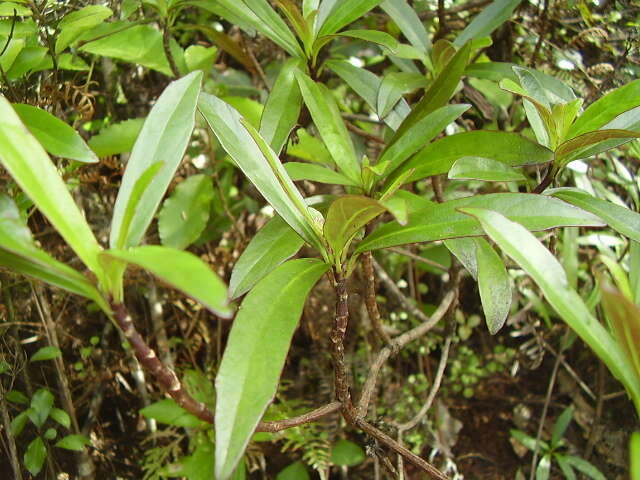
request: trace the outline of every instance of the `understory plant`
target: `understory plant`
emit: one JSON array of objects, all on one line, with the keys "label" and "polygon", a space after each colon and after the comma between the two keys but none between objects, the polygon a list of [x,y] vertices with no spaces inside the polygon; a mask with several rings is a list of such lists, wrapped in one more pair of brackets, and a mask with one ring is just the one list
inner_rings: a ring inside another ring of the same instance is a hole
[{"label": "understory plant", "polygon": [[[445,337],[439,371],[441,380],[452,340],[450,315],[458,304],[460,272],[454,265],[437,307],[428,315],[411,303],[407,308],[423,321],[406,331],[390,333],[377,306],[375,276],[382,273],[373,253],[397,246],[441,242],[476,281],[488,330],[493,335],[503,327],[512,307],[512,282],[506,267],[518,266],[535,281],[547,301],[623,385],[636,408],[640,411],[640,373],[637,348],[638,325],[625,318],[639,300],[636,279],[629,307],[603,296],[611,327],[600,322],[571,283],[559,261],[541,241],[539,232],[560,228],[610,228],[629,240],[633,265],[639,262],[640,214],[575,188],[549,188],[572,161],[588,159],[640,137],[640,79],[612,91],[585,108],[570,86],[533,68],[477,59],[491,42],[490,34],[511,16],[520,1],[491,2],[456,38],[432,40],[407,0],[317,1],[277,0],[277,11],[266,0],[153,2],[164,31],[150,34],[145,25],[130,26],[153,41],[164,40],[155,69],[178,78],[165,89],[138,130],[114,204],[108,246],[99,243],[61,178],[62,162],[54,164],[47,153],[79,162],[97,162],[96,145],[90,148],[75,130],[41,109],[0,98],[0,163],[83,263],[86,271],[71,268],[40,248],[18,206],[7,196],[0,197],[0,265],[89,299],[120,328],[136,356],[172,400],[164,400],[144,409],[142,414],[168,424],[191,429],[191,453],[162,475],[223,480],[245,476],[244,454],[254,435],[294,428],[339,411],[348,426],[363,432],[382,452],[393,453],[434,478],[445,479],[444,473],[377,426],[371,406],[381,366],[396,353],[438,327]],[[218,143],[213,147],[244,174],[276,214],[252,239],[234,266],[228,287],[205,261],[183,249],[198,238],[209,216],[195,200],[213,196],[203,175],[183,182],[163,205],[158,224],[163,245],[144,245],[145,235],[185,154],[197,122],[204,122]],[[126,267],[140,267],[195,300],[220,319],[234,319],[212,389],[206,377],[186,373],[201,389],[187,389],[172,369],[160,360],[139,332],[125,301]],[[179,54],[167,36],[184,7],[207,10],[245,30],[262,34],[288,55],[274,78],[257,124],[206,84],[206,69],[196,55]],[[323,276],[329,279],[335,296],[333,322],[328,338],[333,369],[333,401],[291,418],[266,421],[306,299]],[[500,92],[518,97],[531,130],[530,136],[504,129],[461,129],[472,104],[457,103],[460,86],[467,77],[499,83]],[[349,329],[349,281],[360,267],[364,274],[366,310],[381,345],[363,383],[355,385],[345,353],[345,336]],[[391,59],[399,68],[381,78],[341,57],[333,46],[355,40]],[[336,76],[360,96],[380,130],[376,135],[348,122],[331,85]],[[102,38],[86,39],[62,26],[50,60],[70,46],[99,56],[122,31],[107,25]],[[409,44],[379,30],[346,28],[378,5],[396,23]],[[282,163],[288,150],[308,134],[319,157]],[[395,426],[399,435],[415,426],[431,407],[439,383],[415,418]],[[443,182],[477,181],[475,189],[449,196]],[[305,181],[327,185],[326,195],[305,195],[298,186]],[[559,458],[557,439],[540,450],[546,463]],[[356,136],[374,140],[378,149],[365,149]],[[110,13],[101,8],[90,18],[108,18]],[[405,97],[416,92],[421,98],[411,106]],[[420,195],[431,181],[433,198]],[[542,166],[545,170],[541,179],[530,176]]]}]

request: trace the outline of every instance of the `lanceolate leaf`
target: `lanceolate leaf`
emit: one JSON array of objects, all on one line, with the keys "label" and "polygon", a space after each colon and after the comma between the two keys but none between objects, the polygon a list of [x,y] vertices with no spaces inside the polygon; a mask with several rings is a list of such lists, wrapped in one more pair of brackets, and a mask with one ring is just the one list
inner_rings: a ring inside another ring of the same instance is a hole
[{"label": "lanceolate leaf", "polygon": [[[357,67],[346,61],[336,60],[328,60],[325,65],[349,85],[350,88],[366,102],[373,111],[376,111],[377,99],[377,94],[382,80],[374,74],[363,68]],[[396,130],[410,111],[408,104],[404,99],[401,99],[387,116],[383,120],[391,129]]]},{"label": "lanceolate leaf", "polygon": [[405,93],[408,93],[422,87],[426,87],[427,82],[425,77],[419,74],[400,72],[393,72],[386,75],[381,82],[378,94],[376,110],[380,118],[384,118],[391,110]]},{"label": "lanceolate leaf", "polygon": [[590,105],[571,127],[569,131],[568,138],[572,138],[585,133],[599,129],[621,114],[640,105],[640,78],[609,93]]},{"label": "lanceolate leaf", "polygon": [[113,14],[112,10],[102,5],[90,5],[65,15],[58,25],[59,33],[56,38],[55,53],[58,54],[71,44],[84,32],[100,24]]},{"label": "lanceolate leaf", "polygon": [[214,192],[211,178],[203,174],[191,176],[179,184],[171,196],[164,203],[159,215],[158,228],[163,245],[179,249],[185,248],[196,241],[206,226],[209,216],[211,202],[214,196]]},{"label": "lanceolate leaf", "polygon": [[[171,180],[182,158],[191,135],[195,120],[195,111],[202,74],[198,70],[174,82],[167,87],[150,112],[138,137],[127,165],[117,197],[111,226],[110,245],[116,248],[121,248],[138,245],[142,239]],[[158,171],[153,180],[135,203],[130,225],[125,234],[121,233],[137,182],[154,163],[163,162],[162,168]]]},{"label": "lanceolate leaf", "polygon": [[475,179],[487,181],[520,181],[525,180],[524,175],[517,171],[512,167],[496,160],[485,158],[468,156],[470,157],[463,157],[456,161],[451,168],[448,174],[449,179]]},{"label": "lanceolate leaf", "polygon": [[140,132],[144,123],[144,118],[136,118],[110,125],[100,130],[100,132],[89,139],[88,143],[92,150],[100,157],[115,155],[131,151]]},{"label": "lanceolate leaf", "polygon": [[340,259],[344,250],[346,250],[353,237],[365,224],[385,211],[385,207],[378,202],[368,197],[353,195],[346,195],[339,198],[332,203],[327,213],[327,217],[324,226],[324,236],[334,252],[336,259]]},{"label": "lanceolate leaf", "polygon": [[328,270],[329,266],[315,259],[300,259],[286,262],[261,280],[244,299],[232,328],[216,380],[217,400],[215,418],[216,442],[216,465],[215,472],[217,480],[225,480],[229,478],[242,455],[256,426],[276,392],[281,371],[306,298],[310,290],[320,277]]},{"label": "lanceolate leaf", "polygon": [[246,123],[235,109],[213,95],[201,94],[198,106],[205,119],[225,150],[265,198],[288,224],[306,241],[317,248],[322,249],[319,236],[313,228],[311,218],[304,200],[289,177],[276,155],[254,130]]},{"label": "lanceolate leaf", "polygon": [[438,109],[427,115],[411,127],[405,134],[401,136],[390,146],[386,147],[381,156],[379,162],[390,161],[386,172],[392,172],[421,147],[428,143],[434,138],[448,125],[470,108],[469,104],[462,104],[458,105],[447,105]]},{"label": "lanceolate leaf", "polygon": [[496,28],[509,19],[516,7],[520,4],[521,0],[497,0],[488,6],[479,14],[472,21],[455,40],[454,44],[458,46],[462,45],[469,40],[490,35]]},{"label": "lanceolate leaf", "polygon": [[407,0],[385,0],[380,5],[385,12],[390,16],[411,44],[425,54],[430,50],[431,46],[430,40],[425,28],[414,9],[407,3]]},{"label": "lanceolate leaf", "polygon": [[[635,132],[627,130],[613,129],[608,129],[585,133],[564,142],[556,149],[556,155],[559,161],[568,162],[574,159],[584,158],[584,154],[589,151],[591,147],[605,141],[615,139],[622,139],[631,140],[640,137],[640,132]],[[593,154],[589,152],[589,157]]]},{"label": "lanceolate leaf", "polygon": [[227,289],[221,279],[212,271],[210,267],[199,258],[188,252],[167,247],[157,246],[142,246],[124,250],[106,250],[103,255],[121,260],[149,271],[163,282],[181,291],[202,304],[208,309],[220,317],[228,318],[232,315],[232,311],[228,304]]},{"label": "lanceolate leaf", "polygon": [[481,238],[475,238],[479,291],[487,326],[492,335],[498,332],[504,324],[508,316],[512,298],[512,294],[509,276],[507,272],[503,261],[487,241]]},{"label": "lanceolate leaf", "polygon": [[329,35],[335,33],[347,25],[353,22],[361,17],[370,10],[379,4],[383,0],[351,0],[347,3],[341,2],[334,2],[333,7],[324,19],[319,19],[319,21],[324,20],[320,26],[318,36]]},{"label": "lanceolate leaf", "polygon": [[295,59],[290,59],[285,63],[280,71],[268,98],[261,117],[259,132],[276,154],[280,152],[287,141],[290,133],[297,122],[302,104],[302,98],[294,73],[298,63]]},{"label": "lanceolate leaf", "polygon": [[98,262],[98,255],[100,248],[87,223],[77,207],[55,167],[42,147],[23,125],[18,116],[4,97],[0,95],[0,161],[21,188],[31,199],[88,267],[100,278],[102,270]]},{"label": "lanceolate leaf", "polygon": [[548,302],[569,325],[594,351],[603,361],[614,375],[623,383],[634,400],[637,409],[640,405],[640,378],[612,336],[591,314],[578,294],[569,287],[565,273],[560,264],[550,252],[523,226],[509,220],[499,213],[480,208],[466,208],[465,212],[476,217],[486,232],[497,245],[523,268],[536,282],[543,292]]},{"label": "lanceolate leaf", "polygon": [[229,288],[231,298],[235,299],[248,291],[260,280],[283,262],[295,254],[302,246],[304,242],[281,217],[276,216],[258,231],[237,261],[232,272]]},{"label": "lanceolate leaf", "polygon": [[516,133],[480,130],[461,133],[446,137],[429,144],[402,166],[401,171],[411,168],[415,169],[414,174],[408,178],[407,183],[429,176],[447,173],[455,161],[463,157],[473,156],[493,159],[511,166],[546,163],[553,160],[553,152],[546,148]]},{"label": "lanceolate leaf", "polygon": [[309,180],[321,183],[335,184],[338,185],[359,186],[355,182],[344,175],[328,168],[320,165],[297,162],[287,162],[284,166],[291,179],[295,181],[302,180]]},{"label": "lanceolate leaf", "polygon": [[315,82],[302,72],[295,72],[305,102],[312,116],[314,123],[338,167],[345,175],[358,184],[361,182],[359,166],[354,147],[340,114],[337,104],[326,86]]},{"label": "lanceolate leaf", "polygon": [[562,188],[548,191],[548,193],[552,195],[576,206],[597,216],[607,223],[610,227],[622,234],[640,243],[640,214],[629,209],[595,197],[583,191],[575,189]]},{"label": "lanceolate leaf", "polygon": [[395,143],[407,130],[425,116],[446,104],[454,93],[463,74],[469,60],[471,46],[469,42],[463,46],[447,64],[440,74],[436,77],[425,93],[421,100],[414,106],[410,113],[404,120],[396,132],[389,144]]},{"label": "lanceolate leaf", "polygon": [[29,130],[50,154],[65,158],[87,163],[96,163],[98,159],[79,134],[70,126],[46,111],[30,105],[22,104],[13,104],[14,109],[22,121]]},{"label": "lanceolate leaf", "polygon": [[553,199],[541,195],[513,193],[498,193],[462,198],[430,206],[420,211],[410,213],[406,227],[394,222],[383,225],[363,240],[357,248],[358,252],[410,243],[435,241],[451,238],[482,235],[482,229],[474,220],[458,211],[462,207],[481,207],[497,211],[515,221],[522,223],[527,228],[534,231],[564,226],[603,226],[601,220],[595,216],[561,201],[548,201]]}]

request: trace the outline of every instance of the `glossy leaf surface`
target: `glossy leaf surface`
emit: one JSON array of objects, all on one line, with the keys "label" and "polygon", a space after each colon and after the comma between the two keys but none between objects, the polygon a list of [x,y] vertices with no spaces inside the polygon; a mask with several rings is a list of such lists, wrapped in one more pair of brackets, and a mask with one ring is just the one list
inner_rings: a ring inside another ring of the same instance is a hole
[{"label": "glossy leaf surface", "polygon": [[357,248],[358,252],[410,243],[427,242],[451,238],[483,235],[482,229],[473,219],[457,211],[464,207],[481,207],[497,211],[511,219],[521,223],[531,230],[542,230],[563,226],[603,226],[602,221],[597,217],[564,202],[533,194],[507,193],[498,193],[463,198],[433,205],[416,212],[410,213],[407,225],[403,226],[396,222],[391,222],[380,227],[364,239]]},{"label": "glossy leaf surface", "polygon": [[518,171],[506,164],[492,159],[468,156],[458,159],[452,166],[448,174],[448,179],[475,179],[487,181],[522,181],[526,178]]},{"label": "glossy leaf surface", "polygon": [[[347,3],[339,2],[333,2],[333,8],[328,12],[323,12],[324,18],[318,17],[321,24],[318,34],[320,36],[333,34],[354,21],[358,19],[374,7],[381,3],[382,0],[351,0]],[[330,2],[323,2],[328,4]]]},{"label": "glossy leaf surface", "polygon": [[308,180],[321,183],[340,185],[356,186],[359,185],[341,173],[324,166],[313,164],[298,162],[287,162],[284,166],[291,179],[295,181],[302,180]]},{"label": "glossy leaf surface", "polygon": [[313,286],[329,267],[320,261],[311,259],[299,259],[284,263],[260,281],[245,298],[234,321],[216,380],[217,399],[215,418],[216,440],[215,451],[216,464],[215,473],[217,479],[224,480],[229,478],[241,457],[257,425],[276,392],[283,365],[307,295]]},{"label": "glossy leaf surface", "polygon": [[232,311],[228,304],[226,285],[222,281],[206,263],[196,256],[188,252],[167,247],[149,245],[132,248],[125,250],[106,250],[103,255],[121,260],[147,270],[163,282],[181,291],[203,305],[215,314],[224,318],[228,318],[232,315]]},{"label": "glossy leaf surface", "polygon": [[27,448],[23,458],[24,465],[31,474],[35,476],[41,471],[43,465],[47,455],[46,447],[42,439],[38,436],[31,441]]}]

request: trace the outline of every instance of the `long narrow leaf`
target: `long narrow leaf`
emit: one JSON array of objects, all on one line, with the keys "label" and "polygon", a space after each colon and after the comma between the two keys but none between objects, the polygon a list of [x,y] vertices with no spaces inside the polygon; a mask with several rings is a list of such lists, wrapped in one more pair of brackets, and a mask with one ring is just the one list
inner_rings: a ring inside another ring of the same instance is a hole
[{"label": "long narrow leaf", "polygon": [[221,144],[238,166],[285,221],[306,241],[317,248],[322,248],[320,240],[309,219],[310,215],[303,198],[291,180],[274,152],[262,141],[263,145],[259,145],[260,139],[258,132],[251,132],[250,127],[233,107],[214,96],[202,93],[197,106]]},{"label": "long narrow leaf", "polygon": [[579,295],[570,287],[565,273],[560,264],[552,254],[523,226],[506,218],[497,212],[479,208],[464,208],[464,212],[475,217],[481,224],[484,230],[498,246],[527,272],[536,282],[543,292],[548,302],[569,325],[594,351],[603,361],[614,375],[622,382],[638,407],[640,400],[640,378],[610,333],[591,314]]},{"label": "long narrow leaf", "polygon": [[5,97],[0,95],[0,161],[21,188],[32,200],[38,208],[48,219],[90,270],[100,277],[102,270],[98,262],[98,254],[101,249],[87,223],[72,198],[57,170],[40,144],[28,131]]},{"label": "long narrow leaf", "polygon": [[335,33],[345,26],[353,22],[361,17],[370,10],[382,2],[382,0],[351,0],[348,2],[334,2],[333,7],[323,20],[319,16],[319,21],[323,21],[320,26],[318,36],[329,35]]},{"label": "long narrow leaf", "polygon": [[471,23],[467,26],[455,40],[454,44],[459,46],[472,39],[490,35],[495,29],[508,20],[515,9],[521,2],[521,0],[496,0],[475,17]]},{"label": "long narrow leaf", "polygon": [[229,478],[243,453],[257,425],[276,392],[279,379],[291,341],[309,291],[329,267],[320,261],[312,259],[300,259],[286,262],[261,280],[245,298],[233,325],[216,380],[217,399],[215,417],[216,442],[215,471],[217,480],[225,480]]},{"label": "long narrow leaf", "polygon": [[[117,197],[111,226],[110,245],[114,248],[123,248],[138,245],[142,239],[184,154],[194,126],[196,104],[200,88],[202,73],[198,71],[173,82],[167,87],[150,112],[138,137],[127,165]],[[162,168],[156,173],[153,180],[141,194],[135,187],[151,166],[158,162],[163,162]],[[132,204],[132,196],[140,194],[138,198]],[[134,212],[130,220],[127,212]]]}]

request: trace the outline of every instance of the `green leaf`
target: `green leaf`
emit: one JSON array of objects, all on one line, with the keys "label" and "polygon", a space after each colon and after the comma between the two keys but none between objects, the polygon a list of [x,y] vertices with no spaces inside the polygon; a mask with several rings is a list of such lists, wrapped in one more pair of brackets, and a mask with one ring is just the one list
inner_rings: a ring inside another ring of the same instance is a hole
[{"label": "green leaf", "polygon": [[55,445],[56,447],[74,451],[83,451],[84,447],[91,444],[90,439],[83,435],[77,434],[72,434],[64,437],[58,441]]},{"label": "green leaf", "polygon": [[340,439],[333,446],[331,454],[331,460],[334,465],[343,466],[355,466],[361,464],[366,458],[364,451],[359,445],[344,439]]},{"label": "green leaf", "polygon": [[630,301],[627,296],[610,286],[605,282],[601,282],[600,288],[602,292],[602,304],[605,311],[615,337],[618,343],[625,353],[630,364],[634,366],[636,374],[640,379],[640,307]]},{"label": "green leaf", "polygon": [[541,440],[538,442],[536,442],[536,439],[518,430],[512,429],[510,431],[511,436],[514,438],[524,446],[533,452],[536,448],[536,443],[538,443],[539,447],[538,450],[546,451],[549,450],[549,446],[547,442]]},{"label": "green leaf", "polygon": [[467,66],[465,73],[467,76],[499,82],[505,78],[516,82],[518,78],[513,70],[515,64],[504,62],[477,62]]},{"label": "green leaf", "polygon": [[510,279],[503,261],[487,241],[481,238],[475,239],[477,264],[478,283],[481,300],[485,318],[490,334],[494,335],[502,328],[508,316],[512,300],[512,293]]},{"label": "green leaf", "polygon": [[271,147],[275,153],[279,154],[286,143],[292,130],[296,125],[302,104],[302,97],[294,74],[299,62],[291,58],[282,67],[271,90],[263,111],[260,121],[259,133]]},{"label": "green leaf", "polygon": [[375,200],[367,197],[355,195],[345,195],[340,197],[332,203],[328,211],[323,230],[325,238],[333,251],[335,260],[340,262],[342,258],[353,238],[366,224],[386,210],[385,207]]},{"label": "green leaf", "polygon": [[215,314],[224,318],[230,318],[233,312],[228,304],[227,289],[223,282],[211,269],[206,263],[196,256],[188,252],[167,247],[150,245],[132,248],[125,250],[110,250],[103,252],[104,256],[118,259],[145,269],[167,284],[181,291],[203,305]]},{"label": "green leaf", "polygon": [[30,405],[31,407],[31,411],[29,417],[34,424],[39,428],[43,426],[48,417],[53,405],[54,397],[48,389],[42,388],[36,391],[32,396]]},{"label": "green leaf", "polygon": [[521,223],[531,230],[544,230],[561,226],[602,226],[601,220],[593,215],[561,201],[552,201],[548,197],[532,194],[510,193],[497,193],[462,198],[433,205],[418,211],[410,213],[406,227],[394,222],[383,225],[362,241],[356,251],[359,252],[416,242],[428,242],[466,236],[481,236],[483,232],[479,225],[472,219],[460,213],[458,209],[465,207],[481,207],[497,211],[511,219]]},{"label": "green leaf", "polygon": [[361,184],[360,168],[354,147],[348,132],[342,119],[336,102],[331,93],[325,85],[316,82],[298,70],[295,74],[305,103],[324,142],[341,172],[357,184]]},{"label": "green leaf", "polygon": [[112,15],[113,11],[107,7],[100,5],[89,5],[66,15],[58,24],[58,28],[59,32],[56,38],[55,49],[55,53],[58,54],[71,44],[86,31],[101,24],[106,19]]},{"label": "green leaf", "polygon": [[216,380],[217,399],[215,419],[216,439],[216,479],[223,480],[228,479],[241,457],[254,429],[274,396],[285,359],[306,298],[310,290],[320,277],[328,270],[329,266],[315,259],[300,259],[286,262],[261,280],[245,298],[234,321]]},{"label": "green leaf", "polygon": [[470,274],[474,280],[478,280],[478,262],[476,252],[477,249],[476,244],[477,241],[487,241],[483,239],[471,237],[463,237],[459,238],[447,239],[443,242],[446,247],[460,262]]},{"label": "green leaf", "polygon": [[429,36],[422,22],[414,9],[410,6],[406,0],[385,0],[380,5],[383,10],[389,15],[409,42],[416,48],[425,54],[431,49],[431,45]]},{"label": "green leaf", "polygon": [[159,214],[158,227],[161,240],[163,245],[179,249],[183,249],[196,241],[206,226],[209,219],[210,205],[214,197],[214,192],[211,178],[203,174],[191,176],[178,185],[170,197],[165,201]]},{"label": "green leaf", "polygon": [[570,288],[564,270],[554,256],[527,230],[523,226],[508,219],[499,213],[481,208],[464,208],[465,212],[477,218],[481,223],[483,228],[493,241],[527,273],[533,278],[544,294],[548,302],[554,309],[603,361],[617,379],[623,383],[634,400],[636,407],[640,406],[640,378],[610,333],[593,317],[576,291]]},{"label": "green leaf", "polygon": [[465,132],[443,138],[426,146],[407,162],[403,166],[402,171],[413,167],[416,171],[407,181],[407,183],[430,176],[447,173],[455,161],[463,157],[479,157],[493,159],[511,166],[546,163],[554,159],[552,151],[516,133],[480,130],[476,131]]},{"label": "green leaf", "polygon": [[37,248],[32,240],[31,233],[22,219],[14,202],[7,195],[0,195],[0,264],[18,273],[28,275],[94,300],[107,312],[108,308],[98,291],[83,275],[64,264],[56,260],[43,251]]},{"label": "green leaf", "polygon": [[[104,31],[99,27],[90,30],[91,36],[84,35],[81,37],[83,44],[79,47],[79,51],[116,59],[150,68],[170,77],[174,76],[163,48],[162,32],[150,25],[137,25],[125,22],[116,22],[103,25]],[[172,38],[171,47],[173,55],[178,63],[180,59],[184,63],[182,50]]]},{"label": "green leaf", "polygon": [[218,47],[205,47],[201,45],[190,45],[185,51],[184,55],[187,71],[190,72],[198,70],[202,70],[204,74],[208,74],[213,66],[213,64],[218,53]]},{"label": "green leaf", "polygon": [[554,458],[563,474],[566,480],[577,480],[575,473],[572,468],[567,461],[565,455],[555,453]]},{"label": "green leaf", "polygon": [[[357,67],[346,61],[336,60],[329,60],[324,64],[343,80],[358,95],[366,102],[373,111],[376,111],[377,99],[377,94],[382,80],[374,74],[363,68]],[[392,130],[397,130],[404,118],[409,114],[410,110],[408,103],[402,98],[387,116],[383,120]]]},{"label": "green leaf", "polygon": [[640,432],[634,432],[631,434],[630,445],[630,478],[633,480],[638,480],[640,477]]},{"label": "green leaf", "polygon": [[[196,105],[202,76],[201,72],[193,72],[188,75],[171,83],[163,92],[149,114],[137,139],[127,165],[117,197],[111,225],[110,242],[111,247],[120,248],[138,245],[142,239],[169,184],[184,154],[194,126]],[[140,195],[138,201],[132,202],[136,185],[149,169],[159,162],[163,162],[153,181]],[[128,229],[126,224],[129,218],[127,212],[132,214]]]},{"label": "green leaf", "polygon": [[479,157],[467,156],[456,160],[449,171],[448,176],[449,179],[476,179],[486,181],[523,181],[527,178],[507,164],[492,159]]},{"label": "green leaf", "polygon": [[284,166],[287,173],[293,181],[306,180],[323,183],[338,185],[357,186],[353,181],[341,173],[320,165],[298,162],[288,162],[284,164]]},{"label": "green leaf", "polygon": [[384,76],[379,88],[378,93],[376,110],[380,118],[384,118],[392,109],[402,97],[405,94],[413,91],[419,88],[423,88],[427,86],[427,79],[422,75],[413,73],[397,72],[393,72]]},{"label": "green leaf", "polygon": [[[0,66],[5,72],[9,72],[15,61],[23,50],[25,46],[25,40],[21,39],[13,38],[6,45],[6,49],[3,54],[0,58]],[[3,49],[5,48],[3,41]],[[6,37],[0,37],[4,39]]]},{"label": "green leaf", "polygon": [[41,470],[47,455],[46,447],[42,439],[38,436],[33,440],[29,444],[23,458],[24,467],[34,476],[38,474]]},{"label": "green leaf", "polygon": [[100,248],[84,217],[80,212],[55,167],[44,150],[35,138],[27,130],[7,100],[0,95],[0,161],[21,188],[30,198],[82,260],[88,268],[101,278],[102,269],[97,259]]},{"label": "green leaf", "polygon": [[152,419],[164,424],[181,427],[190,428],[196,428],[200,427],[205,423],[187,411],[176,403],[173,399],[164,399],[153,403],[141,409],[140,412],[144,417]]},{"label": "green leaf", "polygon": [[380,4],[382,0],[350,0],[347,4],[340,2],[334,2],[331,10],[318,17],[319,29],[318,36],[330,35],[338,31],[356,20],[360,18],[370,10]]},{"label": "green leaf", "polygon": [[295,254],[302,246],[304,242],[281,217],[275,216],[266,225],[259,229],[247,247],[237,261],[232,271],[229,288],[231,298],[235,299],[248,291],[259,281],[283,262]]},{"label": "green leaf", "polygon": [[57,358],[61,358],[62,354],[61,350],[58,347],[52,346],[41,347],[30,359],[30,362],[33,362],[51,360]]},{"label": "green leaf", "polygon": [[632,299],[636,304],[640,304],[640,244],[636,241],[631,241],[629,247],[629,278],[630,288],[632,295]]},{"label": "green leaf", "polygon": [[471,46],[468,42],[455,54],[440,73],[431,84],[420,101],[414,106],[410,113],[404,120],[389,143],[389,146],[393,144],[413,126],[428,114],[445,105],[453,95],[463,74],[469,60]]},{"label": "green leaf", "polygon": [[[640,132],[636,132],[627,130],[610,129],[585,133],[566,141],[559,145],[556,151],[556,156],[561,163],[565,164],[574,159],[585,158],[618,145],[618,143],[612,146],[602,143],[613,139],[625,141],[640,137]],[[602,145],[605,150],[600,150],[594,151],[592,147]]]},{"label": "green leaf", "polygon": [[587,461],[579,457],[571,455],[567,455],[566,458],[567,462],[574,468],[594,480],[606,480],[606,477],[593,465]]},{"label": "green leaf", "polygon": [[55,439],[57,435],[57,431],[53,428],[48,428],[44,433],[43,435],[44,439],[51,441],[51,440]]},{"label": "green leaf", "polygon": [[573,407],[569,406],[563,411],[556,421],[553,427],[551,442],[552,448],[558,446],[560,441],[563,437],[573,417],[574,411]]},{"label": "green leaf", "polygon": [[253,128],[244,121],[237,111],[215,96],[202,93],[198,104],[198,108],[225,150],[269,203],[281,216],[305,241],[319,249],[322,249],[319,235],[313,226],[312,217],[302,197],[289,177],[276,155]]},{"label": "green leaf", "polygon": [[307,470],[302,462],[298,461],[291,464],[286,467],[277,474],[276,480],[311,480]]},{"label": "green leaf", "polygon": [[640,79],[632,81],[628,84],[614,90],[591,104],[569,129],[568,138],[572,138],[591,131],[599,129],[621,114],[640,105]]},{"label": "green leaf", "polygon": [[129,152],[133,149],[135,143],[142,129],[145,119],[143,118],[135,118],[112,124],[101,129],[99,133],[93,136],[89,139],[88,144],[98,157],[104,157]]},{"label": "green leaf", "polygon": [[545,454],[539,461],[536,470],[535,476],[536,480],[548,480],[550,475],[551,467],[551,459],[550,454]]},{"label": "green leaf", "polygon": [[8,401],[13,402],[11,403],[26,404],[24,405],[29,404],[29,398],[21,392],[17,390],[13,390],[6,392],[6,393],[4,398]]},{"label": "green leaf", "polygon": [[490,35],[493,31],[509,19],[515,9],[521,2],[521,0],[496,0],[488,6],[479,14],[471,22],[458,36],[453,43],[457,46],[461,46],[470,40]]},{"label": "green leaf", "polygon": [[[402,164],[407,159],[423,146],[427,144],[440,133],[452,122],[470,108],[470,104],[461,104],[459,105],[449,105],[439,108],[427,115],[408,129],[406,133],[398,138],[394,143],[386,147],[383,151],[380,158],[379,163],[389,161],[387,172],[392,172]],[[403,167],[402,171],[407,171]]]},{"label": "green leaf", "polygon": [[11,422],[10,427],[10,431],[13,437],[17,437],[20,435],[26,425],[26,424],[29,419],[29,411],[23,411],[14,418]]},{"label": "green leaf", "polygon": [[552,195],[574,205],[599,217],[604,221],[612,228],[618,232],[640,243],[640,214],[637,213],[627,208],[593,196],[581,190],[566,188],[548,190],[547,193]]},{"label": "green leaf", "polygon": [[69,415],[63,410],[56,408],[52,408],[50,413],[50,417],[59,424],[66,428],[70,428],[71,423]]},{"label": "green leaf", "polygon": [[171,465],[164,474],[171,477],[181,476],[185,477],[189,480],[211,480],[214,476],[214,446],[210,440],[204,434],[196,435],[196,446],[192,455],[181,458],[178,464]]}]

